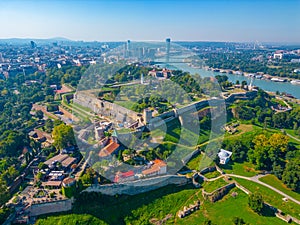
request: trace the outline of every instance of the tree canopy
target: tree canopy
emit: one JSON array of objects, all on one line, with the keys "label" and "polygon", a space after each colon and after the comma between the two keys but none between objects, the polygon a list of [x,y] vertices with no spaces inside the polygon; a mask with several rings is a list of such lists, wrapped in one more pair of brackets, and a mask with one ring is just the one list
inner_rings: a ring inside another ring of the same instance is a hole
[{"label": "tree canopy", "polygon": [[52,134],[54,141],[53,145],[58,149],[63,149],[69,146],[73,146],[76,145],[76,142],[73,129],[72,128],[70,125],[61,124],[59,125],[54,127]]}]

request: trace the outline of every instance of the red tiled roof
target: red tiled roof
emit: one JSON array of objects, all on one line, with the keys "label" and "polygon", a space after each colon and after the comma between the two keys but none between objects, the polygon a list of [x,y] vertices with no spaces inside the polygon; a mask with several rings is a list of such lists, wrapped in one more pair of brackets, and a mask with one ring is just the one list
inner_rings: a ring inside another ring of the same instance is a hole
[{"label": "red tiled roof", "polygon": [[159,171],[162,167],[166,167],[168,165],[165,162],[159,159],[155,159],[157,160],[154,160],[154,164],[151,167],[151,168],[144,170],[141,172],[145,175],[148,175]]},{"label": "red tiled roof", "polygon": [[118,143],[111,141],[110,140],[109,144],[102,149],[100,151],[98,155],[101,157],[105,157],[110,155],[116,151],[119,147],[120,145]]},{"label": "red tiled roof", "polygon": [[125,172],[120,174],[120,176],[125,177],[129,177],[134,175],[134,171],[130,170],[131,171]]},{"label": "red tiled roof", "polygon": [[134,171],[132,170],[125,172],[118,172],[115,177],[114,182],[119,182],[120,177],[122,180],[122,178],[126,178],[134,176]]},{"label": "red tiled roof", "polygon": [[75,179],[70,177],[68,177],[64,179],[63,182],[63,183],[67,185],[72,183],[75,182]]}]

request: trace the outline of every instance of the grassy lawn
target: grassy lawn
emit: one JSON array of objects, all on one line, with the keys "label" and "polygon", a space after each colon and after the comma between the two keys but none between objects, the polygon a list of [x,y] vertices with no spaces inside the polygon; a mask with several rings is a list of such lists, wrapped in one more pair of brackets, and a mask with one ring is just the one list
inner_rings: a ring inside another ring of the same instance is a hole
[{"label": "grassy lawn", "polygon": [[76,111],[76,112],[86,116],[87,117],[91,117],[90,113],[88,113],[92,111],[90,110],[86,110],[81,107],[78,106],[78,104],[71,103],[67,105],[69,107],[73,110],[71,111]]},{"label": "grassy lawn", "polygon": [[239,183],[250,191],[253,192],[258,192],[262,194],[264,201],[265,201],[277,208],[281,210],[285,213],[300,219],[300,209],[299,205],[291,201],[286,202],[282,200],[283,196],[266,187],[248,180],[237,178],[233,178]]},{"label": "grassy lawn", "polygon": [[133,102],[129,100],[115,100],[114,103],[128,109],[132,110],[132,108],[135,103],[136,102]]},{"label": "grassy lawn", "polygon": [[194,170],[199,170],[200,162],[203,158],[203,156],[204,155],[200,154],[190,160],[186,165],[189,169]]},{"label": "grassy lawn", "polygon": [[290,189],[281,181],[275,176],[273,175],[268,175],[258,179],[261,181],[272,186],[288,195],[300,201],[300,193],[295,192]]},{"label": "grassy lawn", "polygon": [[[235,216],[241,218],[247,223],[253,225],[253,224],[262,225],[283,225],[287,223],[277,218],[273,214],[267,213],[264,215],[259,215],[251,210],[248,206],[248,196],[237,188],[235,188],[227,195],[221,200],[214,203],[208,202],[210,201],[201,202],[201,207],[199,211],[197,211],[183,219],[177,219],[175,224],[185,225],[186,224],[197,225],[201,225],[207,219],[211,220],[213,224],[224,224],[229,225],[234,223],[232,221]],[[236,197],[232,197],[230,193],[235,192],[238,194]]]},{"label": "grassy lawn", "polygon": [[90,108],[86,107],[85,107],[77,103],[76,103],[72,102],[74,103],[69,104],[76,108],[83,110],[81,111],[92,112],[92,111]]},{"label": "grassy lawn", "polygon": [[[73,214],[53,216],[45,216],[38,220],[37,224],[99,224],[116,224],[120,225],[125,224],[131,225],[150,224],[150,220],[154,221],[161,220],[170,214],[170,219],[166,220],[166,224],[182,224],[201,225],[207,219],[211,220],[213,224],[233,224],[232,219],[236,217],[242,218],[246,223],[264,225],[283,225],[287,223],[277,218],[268,211],[261,215],[254,213],[248,206],[248,196],[237,188],[232,189],[230,193],[224,197],[219,201],[212,203],[208,201],[204,201],[201,194],[201,190],[192,188],[191,186],[184,186],[178,187],[171,185],[152,191],[134,196],[127,196],[123,195],[114,197],[108,196],[104,196],[96,197],[89,201],[75,203]],[[177,217],[177,212],[192,203],[198,199],[201,201],[201,209],[182,219]],[[238,196],[232,197],[231,192],[236,192]]]},{"label": "grassy lawn", "polygon": [[217,170],[215,171],[204,174],[205,177],[209,179],[214,178],[215,178],[221,175]]},{"label": "grassy lawn", "polygon": [[57,224],[80,225],[92,224],[95,225],[104,225],[108,223],[106,223],[93,216],[86,214],[79,214],[81,215],[73,214],[69,214],[71,215],[52,216],[48,216],[42,219],[38,219],[36,223],[36,225],[50,225]]},{"label": "grassy lawn", "polygon": [[115,197],[102,195],[101,197],[97,197],[92,200],[75,203],[73,210],[74,213],[78,214],[88,213],[102,220],[111,225],[116,224],[116,225],[125,224],[149,224],[149,220],[153,218],[162,219],[168,214],[172,214],[172,218],[169,220],[174,220],[176,213],[180,209],[186,204],[189,204],[196,199],[190,198],[200,189],[194,189],[191,185],[179,186],[170,185],[153,191],[132,196],[123,195]]},{"label": "grassy lawn", "polygon": [[203,183],[203,187],[206,192],[213,192],[215,190],[228,184],[223,178],[220,178],[214,181],[208,182]]},{"label": "grassy lawn", "polygon": [[225,138],[229,138],[238,136],[243,134],[247,132],[250,132],[254,130],[254,126],[251,124],[240,124],[240,125],[236,127],[237,131],[236,133],[232,134],[231,134],[227,132],[225,132]]},{"label": "grassy lawn", "polygon": [[286,133],[287,133],[297,138],[300,138],[300,136],[296,134],[294,130],[290,129],[285,129]]},{"label": "grassy lawn", "polygon": [[230,161],[229,163],[225,165],[221,165],[220,167],[225,171],[225,173],[231,174],[235,174],[250,177],[254,176],[259,172],[254,169],[254,165],[248,162],[240,163]]}]

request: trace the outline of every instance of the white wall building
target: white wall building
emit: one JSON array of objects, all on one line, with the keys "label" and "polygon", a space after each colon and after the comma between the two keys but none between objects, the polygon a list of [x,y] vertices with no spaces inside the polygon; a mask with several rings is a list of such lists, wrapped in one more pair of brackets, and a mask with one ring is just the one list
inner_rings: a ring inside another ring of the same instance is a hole
[{"label": "white wall building", "polygon": [[220,153],[219,151],[218,156],[220,160],[220,164],[224,164],[223,165],[228,163],[228,161],[229,161],[232,154],[232,152],[222,149],[220,149]]}]

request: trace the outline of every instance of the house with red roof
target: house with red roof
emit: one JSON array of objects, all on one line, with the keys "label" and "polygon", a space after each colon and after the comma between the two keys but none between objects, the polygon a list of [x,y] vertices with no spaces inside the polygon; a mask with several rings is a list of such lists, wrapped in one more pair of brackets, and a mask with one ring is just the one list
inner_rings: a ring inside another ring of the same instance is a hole
[{"label": "house with red roof", "polygon": [[118,151],[120,147],[120,144],[119,144],[112,139],[110,139],[105,147],[101,149],[98,155],[100,157],[107,157],[111,156],[115,154],[116,156],[118,153]]},{"label": "house with red roof", "polygon": [[114,182],[118,183],[120,182],[124,182],[133,181],[135,179],[135,175],[133,170],[129,170],[131,171],[123,172],[117,172],[114,179]]},{"label": "house with red roof", "polygon": [[151,176],[162,175],[167,173],[167,165],[163,160],[157,159],[153,161],[152,162],[150,167],[142,171],[142,174],[145,176]]}]

